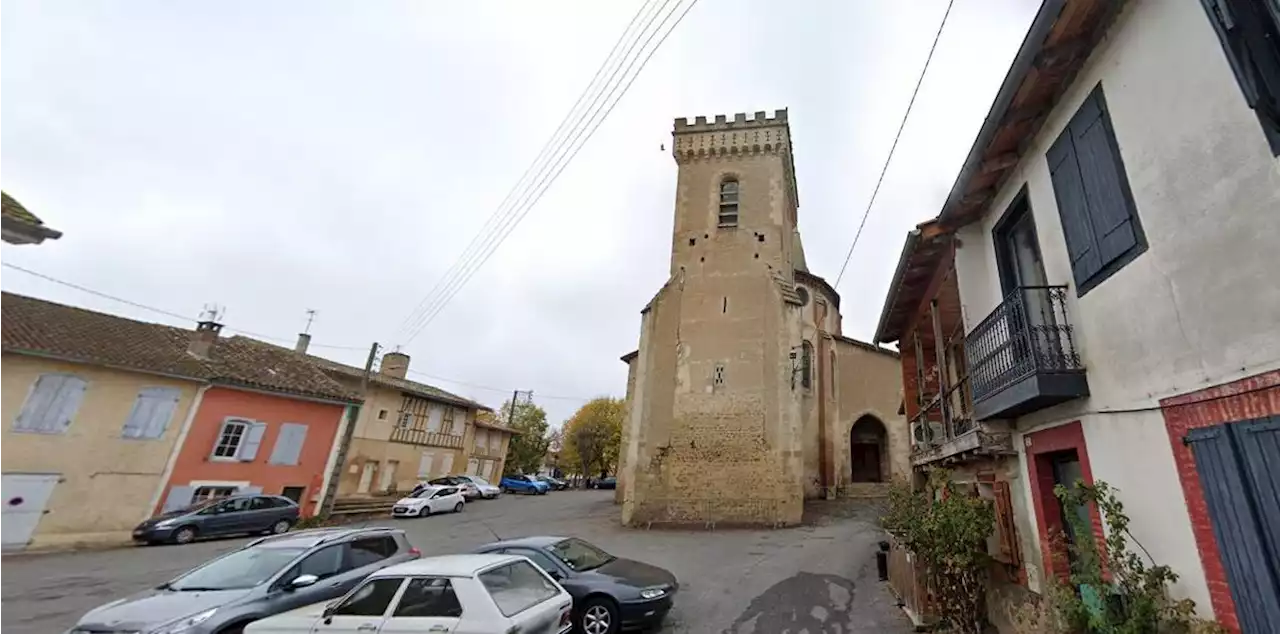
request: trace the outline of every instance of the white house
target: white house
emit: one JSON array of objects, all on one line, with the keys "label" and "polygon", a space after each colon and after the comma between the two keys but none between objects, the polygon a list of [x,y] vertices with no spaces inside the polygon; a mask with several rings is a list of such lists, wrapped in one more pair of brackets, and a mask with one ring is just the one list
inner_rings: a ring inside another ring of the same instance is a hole
[{"label": "white house", "polygon": [[1008,422],[1016,451],[1014,504],[1028,590],[1039,592],[1046,576],[1065,573],[1046,536],[1063,526],[1063,511],[1051,495],[1054,483],[1103,480],[1118,488],[1132,522],[1131,533],[1158,563],[1170,565],[1181,577],[1172,591],[1235,631],[1280,631],[1280,158],[1280,3],[1275,0],[1048,0],[1043,3],[937,221],[956,236],[955,258],[975,419]]}]

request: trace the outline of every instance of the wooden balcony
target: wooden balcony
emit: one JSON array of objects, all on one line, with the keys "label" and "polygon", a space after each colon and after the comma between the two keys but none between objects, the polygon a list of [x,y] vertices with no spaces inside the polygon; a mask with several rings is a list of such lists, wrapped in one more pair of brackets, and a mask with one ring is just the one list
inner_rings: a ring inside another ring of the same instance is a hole
[{"label": "wooden balcony", "polygon": [[1002,455],[1017,455],[1012,443],[1012,434],[1001,424],[975,421],[970,400],[965,392],[968,388],[967,378],[950,388],[941,398],[935,396],[911,421],[912,443],[912,463],[917,467],[945,459],[962,461],[972,458],[988,457]]},{"label": "wooden balcony", "polygon": [[433,432],[423,429],[408,427],[395,427],[391,433],[390,440],[394,442],[426,446],[461,449],[463,445],[463,436],[439,432]]},{"label": "wooden balcony", "polygon": [[1074,345],[1073,329],[1066,311],[1067,287],[1063,286],[1017,287],[965,338],[976,419],[980,421],[992,418],[1014,418],[1089,394],[1085,371]]}]

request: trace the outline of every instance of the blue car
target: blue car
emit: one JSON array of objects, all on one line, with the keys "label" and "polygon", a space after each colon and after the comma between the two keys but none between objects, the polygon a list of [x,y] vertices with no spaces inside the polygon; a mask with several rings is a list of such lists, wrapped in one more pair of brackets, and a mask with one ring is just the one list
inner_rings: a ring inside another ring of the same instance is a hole
[{"label": "blue car", "polygon": [[507,475],[502,478],[500,485],[503,492],[512,493],[520,493],[540,495],[546,494],[549,491],[550,487],[547,483],[543,482],[532,476],[524,475]]}]

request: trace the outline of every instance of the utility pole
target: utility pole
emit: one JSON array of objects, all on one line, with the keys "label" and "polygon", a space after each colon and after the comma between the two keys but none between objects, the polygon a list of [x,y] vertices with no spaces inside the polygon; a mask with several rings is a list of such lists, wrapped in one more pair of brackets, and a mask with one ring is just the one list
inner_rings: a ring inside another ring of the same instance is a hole
[{"label": "utility pole", "polygon": [[[362,409],[362,405],[348,405],[348,417],[338,449],[333,467],[329,475],[329,481],[322,498],[323,503],[319,514],[321,518],[328,519],[332,511],[336,497],[339,481],[342,475],[348,451],[353,438],[357,422]],[[362,399],[367,399],[368,387],[373,365],[380,345],[375,341],[371,346],[366,362],[361,381],[360,395]]]},{"label": "utility pole", "polygon": [[507,423],[507,427],[512,427],[514,418],[515,411],[520,391],[514,391],[509,410],[509,414]]}]

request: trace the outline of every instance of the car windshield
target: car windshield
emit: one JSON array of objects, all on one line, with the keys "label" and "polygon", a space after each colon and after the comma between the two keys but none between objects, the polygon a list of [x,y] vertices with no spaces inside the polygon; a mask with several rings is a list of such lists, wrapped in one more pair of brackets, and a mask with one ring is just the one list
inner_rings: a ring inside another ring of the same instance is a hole
[{"label": "car windshield", "polygon": [[444,477],[428,481],[428,484],[435,485],[449,485],[454,484],[452,478]]},{"label": "car windshield", "polygon": [[209,562],[172,581],[166,587],[175,591],[225,590],[244,589],[256,586],[268,580],[295,560],[306,549],[300,548],[274,548],[252,547],[240,550]]},{"label": "car windshield", "polygon": [[485,486],[491,486],[489,482],[482,478],[476,477],[471,478],[473,483],[478,485]]},{"label": "car windshield", "polygon": [[417,498],[428,498],[442,487],[434,486],[422,488],[419,492],[411,496]]},{"label": "car windshield", "polygon": [[617,558],[581,539],[571,538],[556,543],[549,548],[552,553],[574,571],[587,571],[604,565]]}]

